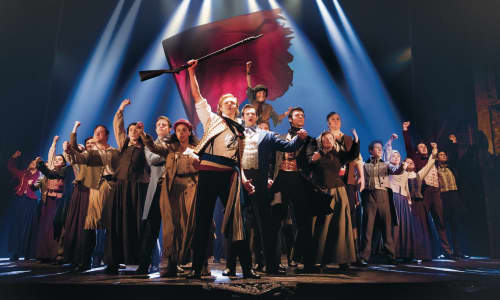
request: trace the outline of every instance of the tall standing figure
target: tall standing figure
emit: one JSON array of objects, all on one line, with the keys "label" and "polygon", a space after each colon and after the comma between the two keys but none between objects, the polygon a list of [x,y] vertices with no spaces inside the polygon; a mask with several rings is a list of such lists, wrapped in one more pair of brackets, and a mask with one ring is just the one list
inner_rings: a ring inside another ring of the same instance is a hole
[{"label": "tall standing figure", "polygon": [[37,169],[35,160],[31,161],[27,169],[23,170],[19,170],[16,166],[16,161],[21,155],[21,151],[16,151],[8,161],[7,166],[10,173],[18,180],[18,184],[15,189],[15,194],[13,208],[11,214],[14,218],[9,231],[8,250],[11,254],[11,260],[18,260],[19,257],[24,257],[25,260],[35,257],[36,232],[38,221],[38,214],[37,210],[38,202],[38,198],[34,191],[29,186],[38,180],[40,173]]},{"label": "tall standing figure", "polygon": [[[303,258],[304,268],[298,272],[311,273],[316,273],[320,270],[315,267],[314,248],[312,238],[313,211],[309,194],[304,180],[309,177],[310,171],[307,149],[310,143],[316,143],[315,139],[308,135],[304,138],[303,145],[296,152],[287,153],[276,151],[276,157],[275,168],[273,176],[274,182],[272,187],[273,193],[281,193],[283,203],[291,202],[293,208],[298,231],[297,236],[297,240],[295,246],[297,251]],[[304,110],[299,107],[293,107],[288,117],[290,128],[284,139],[290,142],[299,132],[304,127],[305,119]]]},{"label": "tall standing figure", "polygon": [[[73,164],[79,165],[81,169],[76,179],[89,189],[89,199],[86,216],[84,221],[83,242],[80,249],[81,255],[81,259],[77,271],[85,271],[91,268],[91,260],[94,249],[100,246],[96,239],[96,230],[104,230],[103,213],[104,205],[112,191],[112,180],[119,162],[119,157],[120,153],[118,149],[112,147],[108,144],[109,132],[107,128],[103,125],[98,125],[94,128],[93,139],[95,145],[95,149],[87,149],[82,152],[77,151],[77,128],[80,127],[76,125],[70,136],[70,143],[66,150]],[[96,257],[92,265],[100,266],[102,258],[102,254]]]},{"label": "tall standing figure", "polygon": [[384,244],[383,244],[388,263],[391,264],[396,264],[395,257],[394,242],[392,234],[392,227],[397,224],[397,216],[393,214],[394,210],[390,192],[390,188],[389,175],[396,175],[402,173],[404,165],[397,167],[390,166],[389,163],[382,160],[383,146],[381,141],[372,141],[368,147],[370,158],[364,163],[365,185],[365,189],[362,194],[363,208],[363,249],[361,252],[361,258],[360,263],[365,266],[370,258],[372,246],[372,238],[375,226],[379,226],[383,236]]},{"label": "tall standing figure", "polygon": [[198,117],[203,125],[204,134],[194,153],[199,155],[200,160],[198,189],[197,193],[198,197],[195,208],[196,222],[193,249],[193,271],[187,277],[201,279],[201,271],[205,260],[211,222],[217,197],[219,197],[226,209],[222,226],[223,232],[231,243],[231,251],[237,251],[243,271],[243,278],[259,278],[251,268],[251,256],[248,241],[245,235],[243,222],[241,197],[242,189],[242,183],[251,193],[254,187],[241,171],[241,160],[244,149],[244,128],[235,121],[238,111],[237,106],[239,101],[231,94],[225,94],[221,96],[217,109],[217,113],[213,113],[208,103],[201,95],[195,73],[197,61],[191,59],[189,70],[190,85]]},{"label": "tall standing figure", "polygon": [[72,168],[66,165],[65,158],[61,155],[54,155],[53,169],[50,169],[44,161],[39,157],[37,159],[37,168],[45,177],[41,181],[36,183],[35,187],[42,189],[42,208],[39,223],[37,242],[37,247],[36,256],[43,261],[54,261],[58,255],[60,231],[59,235],[55,226],[56,211],[64,204],[65,196],[69,192],[66,187],[73,181],[73,172]]},{"label": "tall standing figure", "polygon": [[124,99],[121,104],[113,119],[113,127],[116,140],[120,149],[119,162],[114,176],[115,186],[104,207],[105,219],[105,226],[107,230],[107,236],[104,259],[107,266],[105,273],[110,274],[118,274],[119,263],[132,264],[138,264],[140,253],[140,240],[142,211],[147,190],[149,178],[143,143],[140,137],[140,130],[135,122],[130,124],[125,132],[123,113],[126,106],[130,105],[130,100]]},{"label": "tall standing figure", "polygon": [[315,183],[323,189],[331,196],[330,205],[332,213],[317,217],[317,221],[315,227],[315,242],[317,246],[316,262],[321,264],[324,267],[329,263],[333,262],[339,264],[341,271],[347,271],[349,268],[349,264],[356,261],[356,252],[354,234],[351,219],[351,212],[350,205],[344,183],[339,174],[340,168],[344,165],[356,159],[359,155],[359,142],[357,134],[353,129],[354,138],[349,151],[342,149],[337,150],[334,146],[335,137],[329,130],[320,135],[321,147],[312,147],[307,151],[313,151],[313,155],[309,158],[312,164],[312,178]]},{"label": "tall standing figure", "polygon": [[[439,236],[441,247],[444,252],[444,257],[451,258],[453,257],[451,248],[448,241],[443,213],[443,205],[440,193],[440,186],[438,170],[436,166],[433,166],[424,178],[422,188],[423,200],[427,213],[430,213],[434,222],[437,231]],[[417,172],[425,166],[428,161],[429,153],[426,143],[421,142],[417,144],[417,150],[413,147],[408,129],[410,125],[409,121],[403,123],[403,133],[407,155],[414,161]]]},{"label": "tall standing figure", "polygon": [[[197,140],[193,133],[193,128],[189,121],[181,119],[174,124],[175,135],[171,136],[165,143],[154,143],[150,136],[140,133],[146,146],[150,151],[165,157],[165,168],[161,178],[161,192],[159,200],[159,206],[161,214],[162,232],[162,264],[161,277],[175,277],[177,273],[177,266],[189,252],[194,226],[195,212],[194,214],[196,191],[198,180],[198,171],[195,167],[199,158],[194,154],[193,149],[197,145]],[[162,269],[166,264],[166,270]]]},{"label": "tall standing figure", "polygon": [[[141,247],[140,262],[136,274],[143,275],[149,273],[149,265],[157,263],[152,259],[159,255],[157,247],[157,242],[160,230],[161,223],[160,202],[160,193],[162,184],[165,180],[165,157],[152,152],[147,147],[145,150],[146,159],[151,171],[142,217]],[[154,142],[161,145],[165,145],[170,136],[171,122],[169,118],[165,116],[160,116],[156,121],[155,126],[155,130],[157,134],[157,138]]]}]

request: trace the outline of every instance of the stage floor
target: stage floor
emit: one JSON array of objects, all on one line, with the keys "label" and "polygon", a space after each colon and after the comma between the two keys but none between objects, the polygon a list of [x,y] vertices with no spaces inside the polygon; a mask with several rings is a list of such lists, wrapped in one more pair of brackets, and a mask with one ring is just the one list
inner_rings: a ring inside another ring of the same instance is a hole
[{"label": "stage floor", "polygon": [[230,278],[223,276],[224,263],[209,263],[212,275],[201,280],[187,280],[182,277],[172,278],[160,278],[158,272],[146,276],[139,276],[132,274],[136,266],[129,266],[116,276],[105,275],[101,267],[82,273],[72,272],[70,266],[59,266],[39,263],[34,261],[18,261],[0,260],[0,299],[105,299],[142,299],[159,296],[178,295],[185,299],[189,298],[206,299],[211,298],[218,299],[239,297],[278,298],[290,299],[347,297],[354,299],[362,297],[418,299],[424,300],[435,299],[500,299],[500,259],[474,258],[466,260],[437,260],[421,263],[393,265],[371,265],[367,268],[352,268],[352,274],[346,275],[337,271],[337,266],[331,265],[325,273],[310,275],[296,275],[292,267],[286,276],[268,276],[264,273],[260,280],[242,280],[240,268],[238,277]]}]

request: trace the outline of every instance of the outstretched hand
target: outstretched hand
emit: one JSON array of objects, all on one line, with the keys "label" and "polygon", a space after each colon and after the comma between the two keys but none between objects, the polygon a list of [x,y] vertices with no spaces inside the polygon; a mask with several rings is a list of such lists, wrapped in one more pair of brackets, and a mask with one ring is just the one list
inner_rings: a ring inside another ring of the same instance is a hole
[{"label": "outstretched hand", "polygon": [[59,141],[59,136],[55,135],[57,136],[54,136],[53,141],[54,144],[57,143],[58,139]]}]

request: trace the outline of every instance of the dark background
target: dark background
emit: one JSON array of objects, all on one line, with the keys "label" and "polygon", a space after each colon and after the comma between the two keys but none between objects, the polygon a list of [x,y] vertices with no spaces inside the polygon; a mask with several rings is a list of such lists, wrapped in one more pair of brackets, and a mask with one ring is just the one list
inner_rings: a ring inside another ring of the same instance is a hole
[{"label": "dark background", "polygon": [[[479,160],[481,149],[477,149],[477,124],[474,97],[473,71],[479,65],[499,65],[500,27],[498,20],[500,1],[490,0],[442,0],[428,1],[406,0],[347,0],[340,3],[383,80],[402,117],[412,121],[411,129],[415,139],[436,139],[445,144],[449,132],[457,132],[462,150],[466,200],[469,211],[467,218],[470,253],[477,255],[490,255],[492,250],[488,241],[494,238],[486,210],[499,196],[484,194],[487,179],[498,184],[497,172],[487,173]],[[0,4],[0,89],[2,130],[0,148],[0,192],[2,203],[0,207],[0,255],[7,255],[5,237],[8,227],[3,216],[7,215],[13,183],[4,166],[8,158],[19,148],[23,153],[20,166],[25,167],[30,159],[39,154],[50,139],[51,123],[62,113],[61,109],[82,70],[112,11],[116,5],[116,1],[2,0]],[[142,3],[121,74],[128,74],[136,65],[176,6],[176,1],[147,0]],[[302,1],[298,10],[295,5],[296,1],[278,1],[312,42],[332,75],[341,85],[345,85],[342,72],[330,46],[320,14],[313,1]],[[409,46],[412,50],[412,60],[403,67],[394,66],[393,59]],[[235,4],[230,0],[221,0],[223,8]],[[125,82],[127,76],[119,76],[116,87]],[[328,8],[333,10],[332,1],[324,1]],[[190,19],[197,15],[199,11],[190,12]],[[263,9],[268,1],[258,1]],[[133,1],[126,1],[125,6],[129,7]],[[193,0],[192,7],[200,1]]]}]

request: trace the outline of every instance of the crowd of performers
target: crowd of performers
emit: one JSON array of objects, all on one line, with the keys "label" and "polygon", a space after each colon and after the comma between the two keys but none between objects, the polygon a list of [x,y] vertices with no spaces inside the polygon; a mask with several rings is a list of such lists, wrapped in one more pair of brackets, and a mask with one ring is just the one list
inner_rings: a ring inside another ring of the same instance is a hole
[{"label": "crowd of performers", "polygon": [[[161,277],[176,277],[189,262],[192,270],[183,274],[190,278],[197,279],[210,274],[207,261],[213,247],[215,225],[213,217],[217,198],[224,206],[222,230],[226,246],[226,276],[236,276],[236,261],[240,262],[244,278],[260,278],[259,272],[277,275],[286,273],[287,268],[294,267],[297,273],[320,273],[330,264],[338,264],[340,272],[350,272],[350,265],[367,266],[373,253],[378,253],[390,264],[432,259],[432,231],[434,225],[438,234],[443,257],[466,258],[460,247],[457,236],[459,217],[464,213],[457,174],[453,164],[456,157],[457,138],[451,134],[448,150],[438,150],[437,143],[412,145],[409,132],[410,121],[402,124],[407,157],[404,161],[399,152],[392,148],[392,141],[399,137],[394,133],[386,143],[377,140],[367,143],[370,157],[364,162],[360,154],[360,141],[353,128],[352,137],[341,132],[341,116],[333,111],[326,116],[328,129],[315,138],[305,130],[306,113],[301,107],[292,107],[280,115],[266,102],[267,90],[263,85],[251,86],[251,63],[247,63],[248,98],[250,102],[239,112],[237,99],[231,94],[222,94],[215,113],[201,94],[196,77],[197,61],[191,60],[188,72],[197,115],[203,126],[204,134],[200,140],[194,135],[192,123],[182,118],[172,125],[168,117],[160,116],[156,122],[156,139],[145,133],[143,122],[131,123],[125,129],[123,115],[131,100],[123,100],[114,117],[113,128],[118,149],[108,145],[109,130],[103,125],[97,125],[92,136],[81,145],[77,143],[77,132],[80,122],[76,122],[68,141],[63,143],[64,154],[54,154],[58,137],[54,138],[47,162],[38,157],[24,171],[16,168],[16,159],[22,154],[17,150],[8,162],[8,170],[20,181],[15,190],[15,207],[9,239],[11,258],[37,259],[44,263],[71,263],[80,272],[105,264],[105,274],[118,274],[121,265],[138,265],[137,274],[149,274],[159,264]],[[269,119],[277,124],[287,117],[291,128],[282,136],[269,130]],[[283,252],[287,257],[288,265],[280,263]],[[40,189],[40,201],[35,192]]]}]

